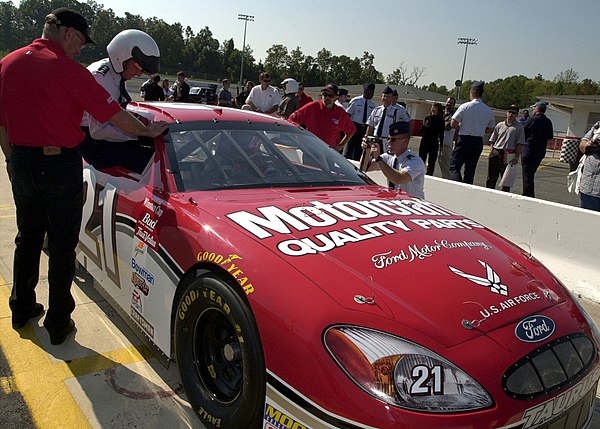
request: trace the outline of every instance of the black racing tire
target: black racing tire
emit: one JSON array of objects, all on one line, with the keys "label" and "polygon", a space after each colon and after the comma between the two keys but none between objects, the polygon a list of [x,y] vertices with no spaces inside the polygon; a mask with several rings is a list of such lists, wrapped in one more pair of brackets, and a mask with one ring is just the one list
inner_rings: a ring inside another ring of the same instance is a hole
[{"label": "black racing tire", "polygon": [[215,273],[193,279],[187,284],[178,303],[175,324],[175,352],[181,378],[190,403],[203,424],[208,428],[222,428],[251,429],[262,428],[266,391],[266,372],[262,345],[254,317],[245,300],[227,282],[225,278]]}]

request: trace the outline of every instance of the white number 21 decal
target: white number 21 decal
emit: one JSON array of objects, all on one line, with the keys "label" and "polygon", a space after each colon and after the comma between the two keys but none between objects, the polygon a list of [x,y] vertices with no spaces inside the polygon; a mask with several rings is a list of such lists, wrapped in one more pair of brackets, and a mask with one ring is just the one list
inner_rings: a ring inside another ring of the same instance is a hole
[{"label": "white number 21 decal", "polygon": [[113,229],[116,204],[117,188],[108,183],[103,189],[97,189],[97,181],[93,170],[86,168],[83,173],[86,190],[85,200],[83,208],[79,247],[99,268],[104,270],[109,278],[120,288],[119,272],[115,238],[115,233]]},{"label": "white number 21 decal", "polygon": [[413,368],[412,375],[413,380],[415,380],[410,389],[411,395],[419,396],[432,395],[440,395],[444,394],[444,390],[443,386],[444,382],[443,377],[443,369],[440,365],[436,365],[430,368],[430,367],[423,365],[418,365]]}]

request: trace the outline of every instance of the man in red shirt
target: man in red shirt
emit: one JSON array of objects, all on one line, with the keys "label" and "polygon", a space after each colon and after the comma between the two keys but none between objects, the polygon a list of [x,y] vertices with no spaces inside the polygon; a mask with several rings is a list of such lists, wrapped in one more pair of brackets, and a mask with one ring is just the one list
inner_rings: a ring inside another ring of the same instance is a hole
[{"label": "man in red shirt", "polygon": [[311,96],[307,95],[304,91],[304,85],[302,82],[298,82],[298,90],[296,94],[297,97],[299,101],[299,106],[302,107],[307,104],[314,101]]},{"label": "man in red shirt", "polygon": [[[70,316],[76,305],[70,291],[75,269],[75,253],[82,215],[83,187],[82,161],[78,147],[84,136],[80,126],[84,110],[101,122],[110,121],[127,132],[141,136],[156,137],[166,129],[166,122],[154,123],[146,126],[125,110],[102,88],[82,65],[73,60],[86,43],[94,43],[89,35],[87,20],[77,12],[60,7],[46,16],[42,36],[27,46],[10,53],[0,61],[0,145],[5,156],[15,202],[18,232],[15,243],[13,290],[9,301],[12,313],[12,327],[18,329],[24,327],[30,319],[42,315],[44,306],[36,301],[35,288],[39,278],[39,264],[44,237],[47,233],[49,244],[49,307],[44,323],[53,345],[61,344],[74,329],[74,323]],[[32,75],[36,75],[36,82],[43,91],[21,91],[28,85]]]},{"label": "man in red shirt", "polygon": [[[312,102],[300,108],[289,117],[290,121],[303,127],[314,134],[336,150],[341,151],[352,136],[356,131],[356,127],[345,110],[335,104],[338,93],[338,87],[333,84],[327,84],[321,91],[321,100]],[[342,134],[343,138],[339,141]]]}]

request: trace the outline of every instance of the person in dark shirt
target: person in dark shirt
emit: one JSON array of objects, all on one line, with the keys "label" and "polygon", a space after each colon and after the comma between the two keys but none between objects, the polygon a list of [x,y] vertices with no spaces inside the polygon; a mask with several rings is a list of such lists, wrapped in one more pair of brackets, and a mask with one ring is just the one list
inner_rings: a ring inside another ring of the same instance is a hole
[{"label": "person in dark shirt", "polygon": [[217,93],[217,105],[225,107],[233,107],[233,97],[229,89],[230,83],[228,79],[222,79],[222,87]]},{"label": "person in dark shirt", "polygon": [[247,81],[246,85],[246,89],[241,92],[237,95],[235,99],[235,103],[236,107],[241,109],[244,104],[246,103],[246,100],[251,90],[254,86],[254,83],[251,81]]},{"label": "person in dark shirt", "polygon": [[152,76],[152,82],[146,86],[144,100],[147,101],[165,101],[165,94],[163,88],[159,84],[161,79],[160,75],[156,74]]},{"label": "person in dark shirt", "polygon": [[534,104],[533,109],[533,114],[527,120],[523,126],[524,126],[526,144],[523,150],[522,157],[522,164],[523,196],[535,197],[534,176],[541,162],[545,158],[547,143],[554,137],[552,121],[545,115],[547,107],[546,103],[541,101]]},{"label": "person in dark shirt", "polygon": [[421,129],[422,136],[419,148],[419,157],[425,162],[427,162],[427,166],[426,175],[433,175],[435,168],[435,163],[437,159],[438,151],[441,143],[443,143],[443,139],[445,124],[443,116],[443,106],[439,103],[434,103],[431,108],[431,114],[425,117]]},{"label": "person in dark shirt", "polygon": [[173,101],[178,102],[189,102],[189,94],[190,88],[189,84],[185,80],[185,72],[181,71],[177,73],[177,81],[173,85],[171,89],[173,90]]}]

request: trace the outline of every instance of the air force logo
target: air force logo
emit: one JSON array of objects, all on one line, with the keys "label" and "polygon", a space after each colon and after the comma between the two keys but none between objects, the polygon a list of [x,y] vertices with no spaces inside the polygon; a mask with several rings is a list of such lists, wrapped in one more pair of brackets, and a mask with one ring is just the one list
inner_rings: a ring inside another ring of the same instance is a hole
[{"label": "air force logo", "polygon": [[499,275],[486,263],[480,260],[477,261],[485,268],[486,272],[486,277],[480,277],[472,274],[468,274],[451,266],[447,266],[453,273],[458,275],[471,281],[481,286],[488,287],[490,288],[491,292],[506,296],[508,296],[508,287],[502,284]]}]

